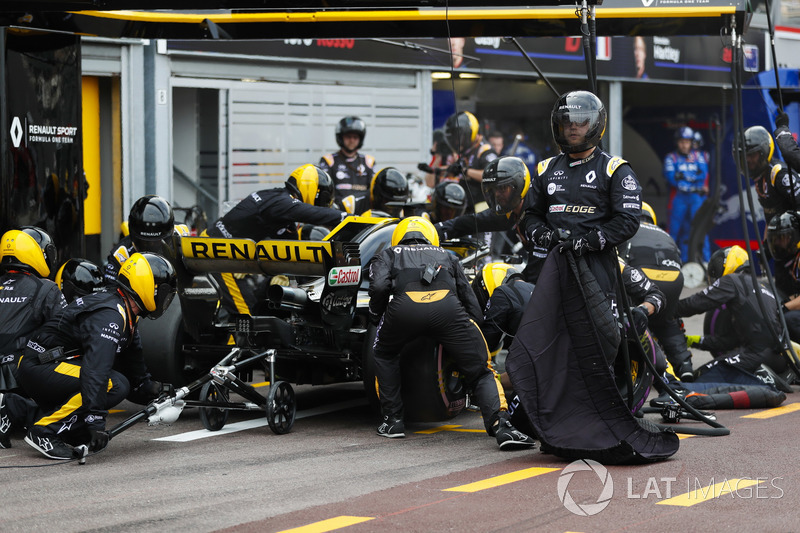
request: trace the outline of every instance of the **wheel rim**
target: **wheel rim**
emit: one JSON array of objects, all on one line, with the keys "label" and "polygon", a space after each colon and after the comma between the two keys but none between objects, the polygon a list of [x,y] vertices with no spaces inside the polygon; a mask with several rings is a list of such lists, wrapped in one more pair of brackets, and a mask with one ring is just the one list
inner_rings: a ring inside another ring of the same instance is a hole
[{"label": "wheel rim", "polygon": [[[227,421],[229,413],[227,409],[210,407],[201,407],[199,411],[201,421],[206,429],[210,431],[217,431],[223,428]],[[201,392],[201,400],[206,402],[219,403],[228,403],[228,394],[225,388],[212,381],[205,384]]]},{"label": "wheel rim", "polygon": [[269,425],[273,432],[277,434],[283,434],[289,432],[294,424],[296,411],[295,398],[294,392],[290,384],[279,380],[270,387],[267,403],[267,416]]}]

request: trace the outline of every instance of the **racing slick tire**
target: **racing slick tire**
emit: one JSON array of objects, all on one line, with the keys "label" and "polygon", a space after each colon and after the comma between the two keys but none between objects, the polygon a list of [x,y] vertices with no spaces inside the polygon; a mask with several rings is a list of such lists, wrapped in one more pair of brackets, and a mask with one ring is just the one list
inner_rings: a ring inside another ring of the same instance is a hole
[{"label": "racing slick tire", "polygon": [[[456,416],[466,407],[466,389],[454,363],[444,352],[441,346],[430,338],[422,337],[406,345],[401,353],[402,391],[405,420],[413,422],[432,422],[446,420]],[[374,367],[374,355],[373,346],[376,334],[376,326],[370,326],[364,343],[362,372],[365,391],[370,405],[379,413],[380,405]]]},{"label": "racing slick tire", "polygon": [[163,382],[170,383],[178,387],[185,385],[189,382],[184,372],[184,359],[182,351],[184,332],[182,321],[181,305],[179,299],[175,298],[162,316],[155,320],[146,319],[139,321],[138,329],[140,335],[145,363],[153,379]]}]

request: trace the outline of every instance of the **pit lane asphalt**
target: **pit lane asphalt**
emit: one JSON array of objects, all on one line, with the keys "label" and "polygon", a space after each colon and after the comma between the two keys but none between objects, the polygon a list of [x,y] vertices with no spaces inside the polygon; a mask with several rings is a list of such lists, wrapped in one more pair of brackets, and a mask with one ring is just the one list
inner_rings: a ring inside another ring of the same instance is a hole
[{"label": "pit lane asphalt", "polygon": [[[1,468],[0,532],[61,531],[280,531],[305,527],[305,531],[556,531],[689,531],[711,528],[735,531],[797,531],[799,467],[794,457],[800,395],[788,395],[783,408],[769,411],[717,411],[718,420],[732,430],[730,437],[687,437],[673,459],[649,466],[609,466],[603,479],[613,481],[613,493],[606,507],[592,516],[578,516],[566,508],[559,496],[559,482],[570,463],[536,451],[501,452],[484,432],[478,413],[466,412],[444,423],[408,425],[406,439],[389,440],[374,435],[376,420],[364,403],[360,384],[298,387],[298,415],[313,414],[315,409],[348,406],[340,410],[299,418],[291,434],[276,436],[265,425],[230,433],[204,431],[195,410],[186,410],[174,425],[149,427],[141,423],[113,439],[106,451],[88,458],[85,465],[47,461],[13,434],[14,449],[0,451],[0,466],[22,465],[36,468]],[[604,487],[595,471],[578,471],[568,481],[565,492],[577,506],[594,511]],[[264,424],[255,413],[232,413],[225,430],[248,421]],[[701,334],[701,316],[686,320],[687,334]],[[122,403],[127,412],[111,414],[111,426],[135,411],[134,404]],[[695,365],[707,361],[707,354],[695,351]],[[444,425],[461,427],[420,434]],[[771,414],[772,418],[746,418],[754,414]]]}]

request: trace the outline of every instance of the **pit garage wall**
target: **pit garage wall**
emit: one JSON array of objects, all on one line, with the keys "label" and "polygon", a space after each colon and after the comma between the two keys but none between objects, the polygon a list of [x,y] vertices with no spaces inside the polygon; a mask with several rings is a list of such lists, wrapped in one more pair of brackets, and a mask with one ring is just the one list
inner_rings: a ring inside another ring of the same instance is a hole
[{"label": "pit garage wall", "polygon": [[327,68],[312,64],[286,65],[275,63],[225,60],[218,62],[213,58],[198,58],[191,55],[169,54],[172,116],[172,192],[176,204],[186,206],[216,200],[217,213],[208,207],[209,221],[254,190],[281,187],[292,170],[305,163],[317,164],[323,155],[338,150],[334,134],[336,123],[345,115],[357,115],[367,123],[366,139],[361,151],[375,157],[377,169],[392,165],[404,172],[415,172],[418,162],[427,160],[431,136],[431,87],[429,75],[414,70],[366,69],[361,65]]}]

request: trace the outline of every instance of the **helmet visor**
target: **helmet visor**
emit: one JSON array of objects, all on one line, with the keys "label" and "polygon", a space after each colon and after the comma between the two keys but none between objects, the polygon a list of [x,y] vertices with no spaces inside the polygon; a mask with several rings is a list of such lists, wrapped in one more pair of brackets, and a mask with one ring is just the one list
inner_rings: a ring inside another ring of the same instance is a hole
[{"label": "helmet visor", "polygon": [[485,183],[482,187],[485,199],[492,211],[497,214],[506,214],[511,212],[518,206],[521,199],[513,184],[505,182],[503,183]]},{"label": "helmet visor", "polygon": [[793,258],[798,253],[798,243],[800,243],[800,233],[795,227],[772,231],[768,230],[767,235],[767,244],[771,254],[777,261],[787,261]]},{"label": "helmet visor", "polygon": [[168,284],[162,283],[157,288],[155,296],[155,301],[156,307],[154,311],[148,313],[148,318],[152,319],[156,319],[163,315],[173,301],[175,294],[175,288]]},{"label": "helmet visor", "polygon": [[333,203],[334,197],[332,191],[326,188],[319,188],[314,204],[319,207],[331,207]]}]

